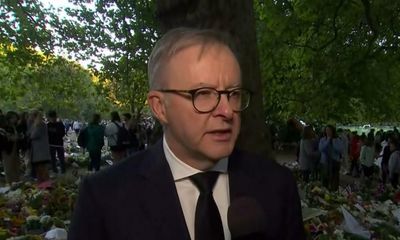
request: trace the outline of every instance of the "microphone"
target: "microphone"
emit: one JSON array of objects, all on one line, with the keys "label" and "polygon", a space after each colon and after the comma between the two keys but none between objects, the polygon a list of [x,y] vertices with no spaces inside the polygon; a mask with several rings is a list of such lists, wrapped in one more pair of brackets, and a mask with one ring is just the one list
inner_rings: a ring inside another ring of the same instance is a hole
[{"label": "microphone", "polygon": [[266,221],[266,217],[262,208],[258,202],[254,199],[249,197],[239,197],[241,198],[234,199],[228,209],[227,220],[228,218],[228,225],[231,235],[232,240],[257,240],[266,239],[265,231],[267,225]]}]

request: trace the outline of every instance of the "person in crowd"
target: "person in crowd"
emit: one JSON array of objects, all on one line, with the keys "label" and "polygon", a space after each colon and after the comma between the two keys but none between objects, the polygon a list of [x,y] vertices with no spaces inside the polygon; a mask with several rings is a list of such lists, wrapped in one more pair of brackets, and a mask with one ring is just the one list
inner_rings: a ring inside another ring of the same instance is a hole
[{"label": "person in crowd", "polygon": [[319,150],[321,154],[321,158],[320,160],[322,171],[322,181],[323,185],[329,189],[334,191],[338,190],[340,177],[340,162],[342,157],[341,155],[343,151],[343,144],[340,138],[337,136],[335,127],[331,125],[325,126],[325,136],[320,139],[319,146]]},{"label": "person in crowd", "polygon": [[66,170],[65,163],[64,142],[65,130],[65,126],[61,121],[57,121],[57,115],[56,111],[52,110],[48,112],[48,121],[47,125],[49,141],[50,148],[51,162],[52,170],[54,174],[58,174],[57,161],[58,160],[60,167],[61,173],[64,174]]},{"label": "person in crowd", "polygon": [[129,122],[131,121],[132,117],[133,116],[129,113],[123,113],[122,116],[122,121],[121,121],[124,127],[127,128],[128,128]]},{"label": "person in crowd", "polygon": [[114,164],[115,163],[120,161],[126,157],[127,147],[126,145],[118,144],[118,132],[121,130],[119,129],[124,127],[122,123],[119,115],[118,112],[114,111],[110,113],[111,117],[111,122],[107,124],[107,125],[105,129],[105,135],[107,138],[111,153]]},{"label": "person in crowd", "polygon": [[101,160],[101,152],[102,148],[104,145],[104,127],[100,125],[101,118],[100,114],[95,113],[97,114],[93,114],[92,119],[89,123],[89,124],[85,131],[86,131],[86,147],[89,153],[90,162],[88,168],[88,172],[96,171],[96,172],[100,170]]},{"label": "person in crowd", "polygon": [[344,174],[347,174],[348,169],[350,168],[349,163],[349,141],[348,134],[347,130],[339,129],[338,130],[338,135],[341,140],[343,144],[343,151],[341,155],[342,155],[342,162],[341,167],[343,170]]},{"label": "person in crowd", "polygon": [[122,121],[125,128],[128,130],[129,134],[129,145],[127,148],[127,156],[131,156],[132,155],[139,150],[139,146],[138,133],[137,124],[135,120],[132,117],[130,113],[125,113],[121,116],[123,116],[123,121]]},{"label": "person in crowd", "polygon": [[42,182],[47,181],[49,178],[48,168],[48,164],[51,160],[49,141],[48,132],[47,126],[43,119],[43,113],[35,109],[32,113],[33,123],[30,131],[31,145],[31,160],[35,175],[39,183]]},{"label": "person in crowd", "polygon": [[64,119],[63,124],[64,122],[65,130],[66,136],[71,128],[71,121],[68,119]]},{"label": "person in crowd", "polygon": [[138,150],[143,150],[145,149],[147,144],[148,144],[147,132],[146,128],[144,124],[138,124],[137,127],[137,134],[139,142]]},{"label": "person in crowd", "polygon": [[394,138],[394,136],[390,133],[389,132],[384,134],[384,139],[381,144],[382,148],[382,152],[381,167],[381,179],[383,184],[386,184],[388,179],[389,173],[389,161],[391,153],[390,143]]},{"label": "person in crowd", "polygon": [[1,134],[4,138],[2,142],[3,148],[1,152],[5,177],[6,184],[11,184],[20,181],[20,161],[18,151],[18,142],[22,137],[18,133],[16,128],[19,117],[17,113],[12,111],[6,113],[5,117],[2,121],[0,128]]},{"label": "person in crowd", "polygon": [[25,169],[25,173],[24,176],[25,178],[29,178],[31,172],[30,157],[30,139],[28,129],[29,113],[27,112],[22,112],[19,116],[19,120],[16,128],[20,138],[18,142],[18,148],[20,152],[20,156],[22,157]]},{"label": "person in crowd", "polygon": [[391,185],[395,188],[397,188],[399,183],[400,165],[400,155],[399,140],[396,138],[392,138],[389,143],[390,150],[391,152],[388,165],[389,170],[389,174]]},{"label": "person in crowd", "polygon": [[393,135],[396,139],[400,139],[400,133],[396,126],[394,126],[392,133],[393,131]]},{"label": "person in crowd", "polygon": [[27,135],[28,129],[28,122],[27,124],[29,114],[27,113],[29,112],[23,112],[19,115],[19,119],[16,128],[17,131],[20,136],[20,140],[18,142],[18,148],[20,149],[21,153],[22,156],[28,155],[26,153],[29,147],[29,143]]},{"label": "person in crowd", "polygon": [[368,137],[361,140],[362,145],[360,153],[360,161],[363,173],[364,178],[367,183],[370,183],[371,177],[373,173],[374,167],[374,161],[376,154],[375,155],[375,150],[373,145],[373,141],[374,143],[373,137],[368,138]]},{"label": "person in crowd", "polygon": [[360,155],[361,147],[360,139],[357,133],[358,132],[353,131],[352,133],[351,131],[350,144],[350,168],[348,174],[349,175],[351,175],[355,177],[359,177],[359,159]]},{"label": "person in crowd", "polygon": [[383,130],[381,129],[378,131],[377,131],[374,137],[374,145],[381,144],[381,143],[383,140]]},{"label": "person in crowd", "polygon": [[372,130],[371,128],[367,135],[365,139],[367,139],[371,140],[372,138],[372,141],[375,137],[375,129],[372,128]]},{"label": "person in crowd", "polygon": [[[323,137],[323,133],[322,133],[318,131],[314,131],[313,145],[313,149],[316,149],[318,152],[318,156],[316,160],[314,163],[313,169],[311,173],[311,179],[314,181],[321,181],[321,172],[320,161],[319,142],[322,137]],[[310,126],[313,130],[316,129],[316,128],[310,125]]]},{"label": "person in crowd", "polygon": [[315,135],[315,134],[311,126],[305,126],[303,130],[302,139],[300,140],[299,163],[301,171],[302,171],[303,181],[308,182],[309,182],[311,172],[316,170],[313,168],[316,166],[315,162],[318,161],[319,156],[319,152],[317,148],[314,147]]},{"label": "person in crowd", "polygon": [[36,110],[29,112],[27,118],[27,130],[26,134],[27,142],[27,151],[25,155],[24,161],[25,167],[25,177],[35,179],[36,177],[35,168],[33,167],[32,158],[32,147],[31,134],[35,120],[36,115],[35,117]]},{"label": "person in crowd", "polygon": [[74,120],[72,127],[76,135],[77,137],[82,127],[82,123],[80,121],[76,120],[75,122]]},{"label": "person in crowd", "polygon": [[[237,239],[242,225],[252,226],[253,222],[245,219],[239,214],[254,209],[254,224],[261,227],[256,230],[251,229],[240,237],[252,239],[257,235],[257,239],[288,239],[304,240],[305,236],[300,203],[296,182],[290,170],[272,161],[234,148],[240,129],[240,113],[249,106],[251,98],[250,91],[242,87],[241,74],[239,63],[233,52],[220,33],[215,30],[179,28],[167,32],[156,45],[148,62],[150,90],[147,99],[153,114],[163,126],[164,136],[157,143],[114,166],[106,169],[83,180],[69,230],[69,240],[92,239],[100,240],[127,239],[145,239],[149,240],[168,239],[181,240],[194,239],[198,240]],[[234,221],[240,224],[228,227],[228,222]],[[228,216],[228,206],[231,206],[233,215]]]}]

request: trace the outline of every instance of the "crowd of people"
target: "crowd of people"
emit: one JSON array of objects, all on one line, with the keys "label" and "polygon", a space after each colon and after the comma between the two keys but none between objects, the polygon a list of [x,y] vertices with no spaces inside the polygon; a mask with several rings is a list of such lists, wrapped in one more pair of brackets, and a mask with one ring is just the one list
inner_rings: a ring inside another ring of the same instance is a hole
[{"label": "crowd of people", "polygon": [[[34,110],[30,112],[17,113],[11,110],[4,114],[0,111],[0,155],[5,177],[5,183],[10,184],[28,178],[43,182],[49,180],[50,176],[54,176],[66,173],[65,150],[64,141],[66,136],[71,129],[74,131],[77,138],[82,137],[84,141],[82,147],[88,151],[90,162],[88,167],[88,171],[99,171],[101,163],[101,153],[106,141],[111,153],[112,160],[116,162],[146,147],[151,126],[147,124],[144,127],[133,119],[130,113],[123,114],[121,119],[118,112],[111,112],[111,121],[104,121],[99,114],[93,114],[92,118],[88,124],[79,121],[69,122],[62,121],[57,115],[56,111],[52,110],[45,115],[42,110]],[[118,141],[121,137],[125,137],[125,142]]]},{"label": "crowd of people", "polygon": [[298,159],[303,180],[307,183],[311,179],[317,181],[321,181],[324,186],[331,190],[337,190],[339,186],[339,182],[341,173],[357,178],[361,178],[366,184],[370,184],[373,179],[379,179],[384,185],[389,182],[395,188],[399,186],[400,158],[399,132],[396,127],[391,131],[384,132],[383,130],[376,131],[372,128],[367,134],[363,133],[361,135],[354,131],[343,129],[336,130],[334,126],[328,125],[319,133],[314,130],[312,126],[305,126],[302,135],[299,146]]}]

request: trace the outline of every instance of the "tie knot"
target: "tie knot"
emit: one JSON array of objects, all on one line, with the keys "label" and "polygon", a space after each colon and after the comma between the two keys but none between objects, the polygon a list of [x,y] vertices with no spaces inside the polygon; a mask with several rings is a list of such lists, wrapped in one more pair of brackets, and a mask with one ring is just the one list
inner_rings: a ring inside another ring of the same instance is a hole
[{"label": "tie knot", "polygon": [[190,176],[190,179],[194,184],[199,189],[200,193],[212,193],[213,188],[219,175],[219,172],[211,171],[207,172],[204,172],[198,173],[194,175]]}]

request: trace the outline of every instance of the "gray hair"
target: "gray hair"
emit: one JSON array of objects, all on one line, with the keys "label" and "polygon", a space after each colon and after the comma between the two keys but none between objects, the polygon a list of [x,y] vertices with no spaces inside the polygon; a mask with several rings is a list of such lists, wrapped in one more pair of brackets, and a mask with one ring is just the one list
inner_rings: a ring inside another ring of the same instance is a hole
[{"label": "gray hair", "polygon": [[161,65],[171,59],[175,54],[184,49],[197,44],[201,44],[202,48],[200,55],[201,56],[207,46],[215,44],[219,44],[227,46],[237,58],[237,53],[227,34],[213,29],[199,29],[180,27],[181,28],[176,28],[169,31],[157,42],[150,56],[148,64],[148,68],[149,86],[151,90],[156,89],[160,87],[160,83],[158,80],[158,73]]}]

